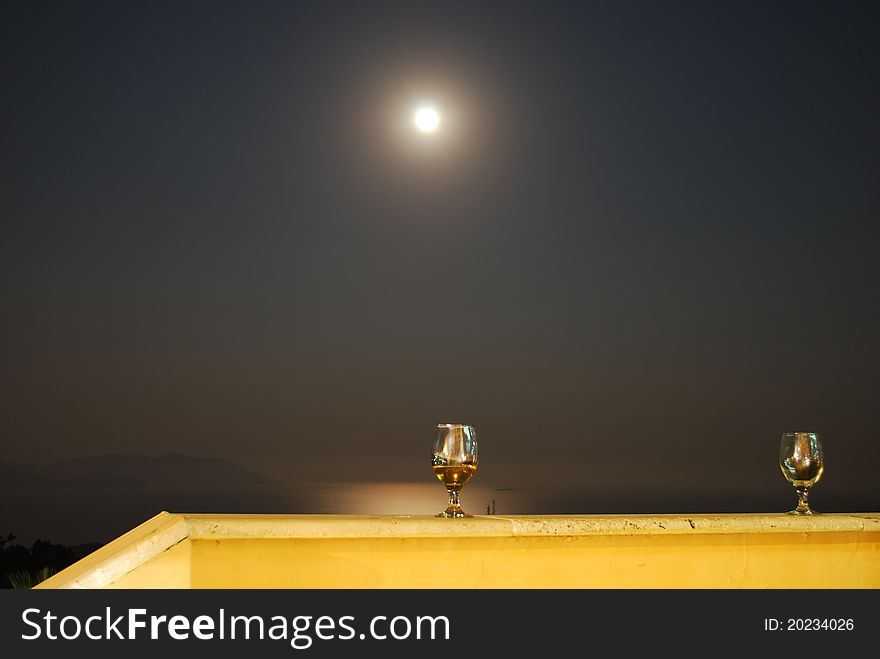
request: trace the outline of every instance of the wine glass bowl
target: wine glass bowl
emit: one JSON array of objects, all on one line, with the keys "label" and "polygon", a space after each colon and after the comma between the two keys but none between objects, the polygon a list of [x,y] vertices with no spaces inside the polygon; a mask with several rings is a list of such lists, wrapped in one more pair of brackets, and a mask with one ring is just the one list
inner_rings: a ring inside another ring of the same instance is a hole
[{"label": "wine glass bowl", "polygon": [[790,514],[803,515],[817,514],[809,505],[808,501],[809,489],[819,481],[824,471],[824,457],[822,445],[818,434],[809,432],[787,432],[782,435],[779,454],[779,465],[785,477],[795,487],[798,497],[798,503],[795,509],[789,511]]},{"label": "wine glass bowl", "polygon": [[436,516],[451,518],[473,517],[462,510],[459,500],[460,491],[472,478],[477,470],[478,458],[478,448],[475,428],[471,425],[444,423],[437,425],[434,435],[431,462],[434,473],[438,480],[446,486],[449,498],[447,508]]}]

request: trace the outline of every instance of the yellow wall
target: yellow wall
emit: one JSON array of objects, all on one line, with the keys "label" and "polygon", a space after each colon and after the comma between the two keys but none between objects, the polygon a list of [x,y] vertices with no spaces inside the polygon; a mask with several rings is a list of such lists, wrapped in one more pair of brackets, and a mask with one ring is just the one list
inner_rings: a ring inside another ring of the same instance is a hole
[{"label": "yellow wall", "polygon": [[567,588],[880,588],[880,534],[873,534],[869,542],[854,533],[827,533],[819,535],[793,534],[741,534],[682,536],[605,536],[489,538],[248,539],[193,540],[192,547],[192,586],[198,588]]},{"label": "yellow wall", "polygon": [[785,514],[477,517],[461,521],[409,516],[261,515],[187,515],[161,513],[41,584],[40,588],[653,588],[880,588],[880,513],[834,514],[800,517]]},{"label": "yellow wall", "polygon": [[111,582],[106,587],[112,589],[185,588],[191,588],[191,542],[186,539],[143,563]]}]

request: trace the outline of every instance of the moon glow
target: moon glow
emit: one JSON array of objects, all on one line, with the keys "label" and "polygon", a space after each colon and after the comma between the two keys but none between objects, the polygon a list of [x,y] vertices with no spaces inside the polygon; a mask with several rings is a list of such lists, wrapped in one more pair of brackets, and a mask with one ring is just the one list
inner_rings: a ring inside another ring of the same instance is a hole
[{"label": "moon glow", "polygon": [[422,107],[417,110],[414,115],[414,122],[416,127],[420,132],[429,133],[436,131],[439,126],[440,121],[440,117],[438,113],[435,109],[428,107]]}]

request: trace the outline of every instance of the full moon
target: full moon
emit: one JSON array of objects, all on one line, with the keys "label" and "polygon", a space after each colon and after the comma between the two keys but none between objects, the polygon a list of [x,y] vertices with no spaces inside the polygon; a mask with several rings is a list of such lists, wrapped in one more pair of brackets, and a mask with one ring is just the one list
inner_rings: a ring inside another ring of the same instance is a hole
[{"label": "full moon", "polygon": [[425,133],[429,133],[434,131],[439,127],[440,117],[436,110],[426,107],[416,110],[414,117],[414,122],[418,130]]}]

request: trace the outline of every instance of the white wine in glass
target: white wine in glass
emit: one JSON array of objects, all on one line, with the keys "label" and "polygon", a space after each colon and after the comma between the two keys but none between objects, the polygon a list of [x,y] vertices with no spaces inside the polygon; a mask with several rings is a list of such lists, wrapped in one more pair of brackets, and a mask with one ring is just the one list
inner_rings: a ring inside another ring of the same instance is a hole
[{"label": "white wine in glass", "polygon": [[441,517],[454,518],[473,517],[462,510],[459,500],[460,490],[471,480],[477,469],[478,451],[475,427],[469,425],[445,423],[437,425],[434,435],[431,462],[435,476],[446,486],[449,498],[446,510],[436,516]]},{"label": "white wine in glass", "polygon": [[817,514],[814,510],[810,508],[808,501],[809,489],[819,481],[824,471],[824,454],[818,433],[802,432],[787,432],[782,435],[779,456],[779,465],[786,478],[795,487],[798,497],[798,503],[795,509],[789,511],[790,514],[803,515]]}]

